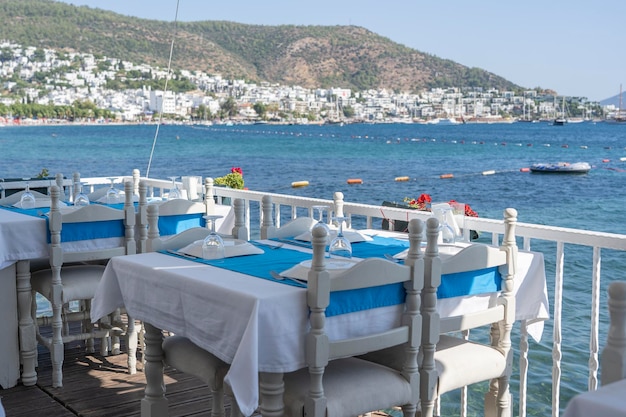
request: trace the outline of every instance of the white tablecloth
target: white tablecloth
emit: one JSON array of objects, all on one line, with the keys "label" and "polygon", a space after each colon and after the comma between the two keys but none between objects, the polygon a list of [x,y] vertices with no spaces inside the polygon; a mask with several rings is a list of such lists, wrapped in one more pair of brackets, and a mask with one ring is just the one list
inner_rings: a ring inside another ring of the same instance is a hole
[{"label": "white tablecloth", "polygon": [[46,240],[46,222],[44,218],[35,217],[8,210],[0,209],[0,269],[1,269],[19,260],[23,260],[40,258],[48,256],[48,246]]},{"label": "white tablecloth", "polygon": [[[114,258],[109,263],[92,304],[92,320],[96,320],[123,305],[131,316],[190,339],[199,346],[214,354],[231,365],[227,378],[243,412],[249,415],[258,406],[258,388],[256,384],[258,372],[290,372],[306,366],[304,355],[304,339],[308,324],[308,312],[305,289],[282,284],[219,268],[157,253],[144,254]],[[326,329],[330,338],[353,336],[379,329],[387,329],[401,318],[401,305],[330,317],[326,320]],[[519,265],[527,263],[526,270],[538,274],[532,279],[544,283],[531,286],[520,285],[517,289],[518,299],[527,301],[518,313],[525,319],[547,319],[547,299],[543,269],[543,257],[526,253],[525,261],[519,260]],[[476,308],[489,302],[488,297],[470,297],[474,300],[467,303],[466,309]],[[450,299],[443,308],[458,313],[461,309],[453,305],[455,301]],[[536,261],[536,268],[529,268]]]},{"label": "white tablecloth", "polygon": [[626,416],[626,380],[621,380],[602,387],[595,391],[587,392],[578,395],[571,399],[566,408],[562,417],[622,417]]},{"label": "white tablecloth", "polygon": [[[0,209],[0,270],[17,261],[48,257],[47,228],[45,218],[32,216],[9,210]],[[217,220],[217,228],[218,233],[230,234],[234,225],[234,211],[231,206],[215,205],[215,212],[225,217]],[[117,242],[106,243],[106,239],[98,239],[98,243],[91,242],[89,249],[96,247],[116,246]],[[87,248],[85,242],[81,242],[79,247]],[[137,232],[134,237],[138,238]]]}]

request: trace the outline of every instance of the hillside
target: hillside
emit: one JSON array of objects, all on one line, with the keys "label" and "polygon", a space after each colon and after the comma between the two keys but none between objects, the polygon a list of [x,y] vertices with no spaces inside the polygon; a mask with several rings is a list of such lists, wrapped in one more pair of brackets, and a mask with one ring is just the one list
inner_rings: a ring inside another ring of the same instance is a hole
[{"label": "hillside", "polygon": [[176,35],[172,67],[176,69],[200,70],[212,74],[220,74],[226,78],[240,78],[257,82],[262,81],[313,88],[318,87],[338,87],[359,90],[384,88],[399,91],[414,92],[424,88],[441,87],[479,87],[511,90],[519,87],[499,76],[477,68],[470,68],[401,45],[361,27],[353,26],[273,26],[251,25],[220,21],[182,22],[177,23],[135,18],[84,6],[78,7],[50,0],[0,0],[0,39],[13,41],[24,45],[68,51],[85,52],[166,67],[172,38]]}]

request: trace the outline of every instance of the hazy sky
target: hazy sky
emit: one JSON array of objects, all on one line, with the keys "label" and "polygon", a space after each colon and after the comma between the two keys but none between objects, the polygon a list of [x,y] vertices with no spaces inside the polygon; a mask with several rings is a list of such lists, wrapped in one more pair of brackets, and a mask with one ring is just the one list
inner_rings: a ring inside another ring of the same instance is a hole
[{"label": "hazy sky", "polygon": [[241,0],[235,1],[185,0],[69,0],[65,3],[109,10],[122,14],[151,19],[174,21],[178,3],[178,21],[223,20],[251,24],[274,25],[286,24],[303,25],[357,25],[409,47],[471,67],[478,67],[496,74],[524,87],[553,88],[559,95],[580,96],[599,101],[620,93],[620,83],[626,84],[626,28],[624,24],[626,16],[626,0],[587,1],[579,0],[529,0],[512,2],[505,0],[449,0],[444,2],[416,0],[395,1],[351,0],[318,0],[312,1],[284,0]]}]

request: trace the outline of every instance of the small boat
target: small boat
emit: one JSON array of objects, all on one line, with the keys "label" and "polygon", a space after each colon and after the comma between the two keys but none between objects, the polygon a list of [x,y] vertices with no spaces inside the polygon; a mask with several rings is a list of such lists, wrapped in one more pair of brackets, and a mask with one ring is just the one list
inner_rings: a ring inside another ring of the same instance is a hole
[{"label": "small boat", "polygon": [[573,163],[561,162],[556,163],[538,163],[531,165],[530,170],[531,172],[540,173],[558,173],[581,174],[585,174],[591,169],[591,165],[586,162],[577,162]]}]

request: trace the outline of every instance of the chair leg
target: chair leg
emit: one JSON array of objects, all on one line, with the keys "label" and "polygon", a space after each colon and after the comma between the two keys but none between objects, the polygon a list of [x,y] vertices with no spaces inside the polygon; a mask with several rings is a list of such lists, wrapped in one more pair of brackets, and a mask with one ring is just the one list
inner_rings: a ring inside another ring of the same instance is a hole
[{"label": "chair leg", "polygon": [[[490,390],[485,395],[484,405],[485,417],[510,417],[512,413],[512,397],[508,387],[509,387],[509,377],[501,377],[501,378],[490,381]],[[500,385],[505,388],[503,390],[499,390]]]},{"label": "chair leg", "polygon": [[403,416],[404,417],[412,417],[416,416],[417,410],[417,405],[415,404],[409,404],[411,405],[406,405],[402,406]]},{"label": "chair leg", "polygon": [[[121,349],[120,338],[116,333],[111,336],[111,354],[115,355],[119,355],[121,353]],[[118,308],[114,313],[110,315],[111,323],[113,326],[117,326],[121,321],[121,314]]]},{"label": "chair leg", "polygon": [[52,364],[52,384],[53,388],[58,388],[62,387],[62,368],[64,357],[64,346],[62,338],[62,330],[63,324],[61,316],[62,304],[53,303],[52,310],[53,308],[52,329],[52,342],[50,347],[50,351]]},{"label": "chair leg", "polygon": [[137,359],[136,361],[138,339],[137,338],[137,333],[134,319],[129,316],[127,318],[128,320],[126,334],[126,341],[127,353],[128,357],[127,362],[128,370],[131,375],[136,373],[136,367]]},{"label": "chair leg", "polygon": [[223,387],[218,389],[211,389],[212,397],[212,406],[211,417],[225,417],[224,404],[224,391]]},{"label": "chair leg", "polygon": [[[93,329],[93,325],[89,319],[84,319],[81,323],[81,331],[85,333],[90,333]],[[86,352],[91,353],[95,352],[94,338],[90,338],[85,341]],[[83,300],[79,302],[80,310],[83,311],[90,311],[91,307],[91,303],[90,300]],[[102,346],[101,348],[101,354],[102,352]]]}]

